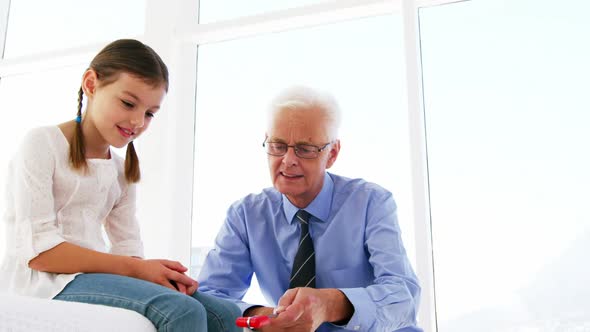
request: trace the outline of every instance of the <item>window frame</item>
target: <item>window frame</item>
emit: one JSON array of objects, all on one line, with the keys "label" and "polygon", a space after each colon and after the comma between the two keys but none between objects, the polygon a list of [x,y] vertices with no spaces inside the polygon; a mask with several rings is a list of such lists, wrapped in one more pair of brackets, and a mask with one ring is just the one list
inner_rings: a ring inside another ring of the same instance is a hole
[{"label": "window frame", "polygon": [[[137,148],[142,160],[143,177],[138,197],[138,207],[144,206],[159,207],[148,211],[138,210],[138,216],[142,222],[142,234],[146,243],[146,255],[165,257],[187,263],[191,261],[191,241],[194,158],[194,140],[198,49],[199,45],[320,25],[378,15],[397,14],[402,16],[406,74],[407,104],[411,150],[413,203],[416,255],[416,272],[423,287],[419,315],[420,326],[426,331],[436,331],[436,320],[433,258],[428,181],[427,145],[425,137],[418,13],[420,8],[442,5],[467,0],[349,0],[325,1],[305,6],[204,24],[198,24],[199,0],[180,0],[169,2],[146,0],[144,35],[134,37],[147,43],[155,49],[170,67],[171,88],[164,106],[168,111],[160,115],[154,125],[163,134],[157,137],[148,134],[139,141]],[[0,60],[0,78],[88,62],[104,44],[94,44]],[[7,31],[8,19],[0,27],[0,57],[3,53]],[[0,18],[8,18],[10,0],[0,0]]]},{"label": "window frame", "polygon": [[0,61],[4,56],[4,52],[6,36],[8,24],[8,15],[10,7],[10,0],[0,0],[0,22],[3,22],[3,24],[0,24]]}]

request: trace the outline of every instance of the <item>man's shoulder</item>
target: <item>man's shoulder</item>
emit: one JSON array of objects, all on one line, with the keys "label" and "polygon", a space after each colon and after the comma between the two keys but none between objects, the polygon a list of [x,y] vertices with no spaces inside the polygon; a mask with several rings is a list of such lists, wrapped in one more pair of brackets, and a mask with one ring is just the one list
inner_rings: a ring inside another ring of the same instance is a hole
[{"label": "man's shoulder", "polygon": [[334,194],[339,194],[369,193],[373,195],[381,195],[390,194],[389,190],[376,183],[368,181],[362,178],[351,178],[331,173],[328,173],[332,179],[334,183]]},{"label": "man's shoulder", "polygon": [[257,193],[251,193],[238,200],[234,202],[232,206],[236,208],[242,207],[250,209],[264,205],[271,204],[272,205],[276,203],[280,204],[282,199],[281,193],[272,187],[264,188],[261,192]]}]

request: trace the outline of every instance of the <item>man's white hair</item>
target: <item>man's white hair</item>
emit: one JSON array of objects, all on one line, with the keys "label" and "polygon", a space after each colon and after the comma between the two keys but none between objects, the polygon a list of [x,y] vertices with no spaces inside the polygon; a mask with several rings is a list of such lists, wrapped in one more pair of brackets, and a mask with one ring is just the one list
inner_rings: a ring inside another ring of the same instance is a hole
[{"label": "man's white hair", "polygon": [[270,104],[269,125],[269,130],[278,112],[285,109],[296,110],[308,110],[313,109],[322,112],[327,122],[329,140],[332,141],[338,139],[338,134],[341,118],[341,114],[339,106],[335,99],[330,93],[305,86],[298,85],[289,87],[283,90],[274,98]]}]

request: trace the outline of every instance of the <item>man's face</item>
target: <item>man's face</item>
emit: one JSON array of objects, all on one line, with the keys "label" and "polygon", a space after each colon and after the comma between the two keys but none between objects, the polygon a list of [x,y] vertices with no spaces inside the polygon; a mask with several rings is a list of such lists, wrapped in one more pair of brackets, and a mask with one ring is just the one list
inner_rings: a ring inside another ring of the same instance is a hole
[{"label": "man's face", "polygon": [[[293,148],[288,148],[286,154],[282,156],[268,156],[271,179],[275,188],[287,197],[291,203],[300,208],[306,207],[321,191],[324,179],[325,170],[333,165],[339,152],[340,144],[338,139],[319,153],[318,157],[314,159],[304,159],[297,156]],[[299,110],[283,109],[277,113],[271,123],[266,142],[281,142],[289,145],[304,144],[322,147],[331,141],[328,132],[328,124],[322,112],[312,109]]]}]

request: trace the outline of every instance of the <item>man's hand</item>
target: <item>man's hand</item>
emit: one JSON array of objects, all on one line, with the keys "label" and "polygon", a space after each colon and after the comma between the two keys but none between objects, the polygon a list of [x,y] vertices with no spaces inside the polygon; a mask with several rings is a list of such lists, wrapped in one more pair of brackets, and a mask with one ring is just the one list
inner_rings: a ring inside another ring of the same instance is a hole
[{"label": "man's hand", "polygon": [[[278,317],[271,319],[271,323],[261,330],[265,332],[274,331],[297,331],[306,332],[315,331],[323,322],[333,322],[346,320],[350,319],[354,310],[352,304],[340,290],[333,289],[295,288],[287,291],[281,298],[275,311],[278,313]],[[255,315],[268,314],[272,313],[268,307],[259,307],[247,312],[248,315]]]},{"label": "man's hand", "polygon": [[325,320],[325,306],[317,296],[318,290],[310,288],[296,288],[288,290],[280,299],[276,312],[280,315],[275,319],[275,323],[285,329],[291,331],[306,331],[304,332],[315,331]]}]

